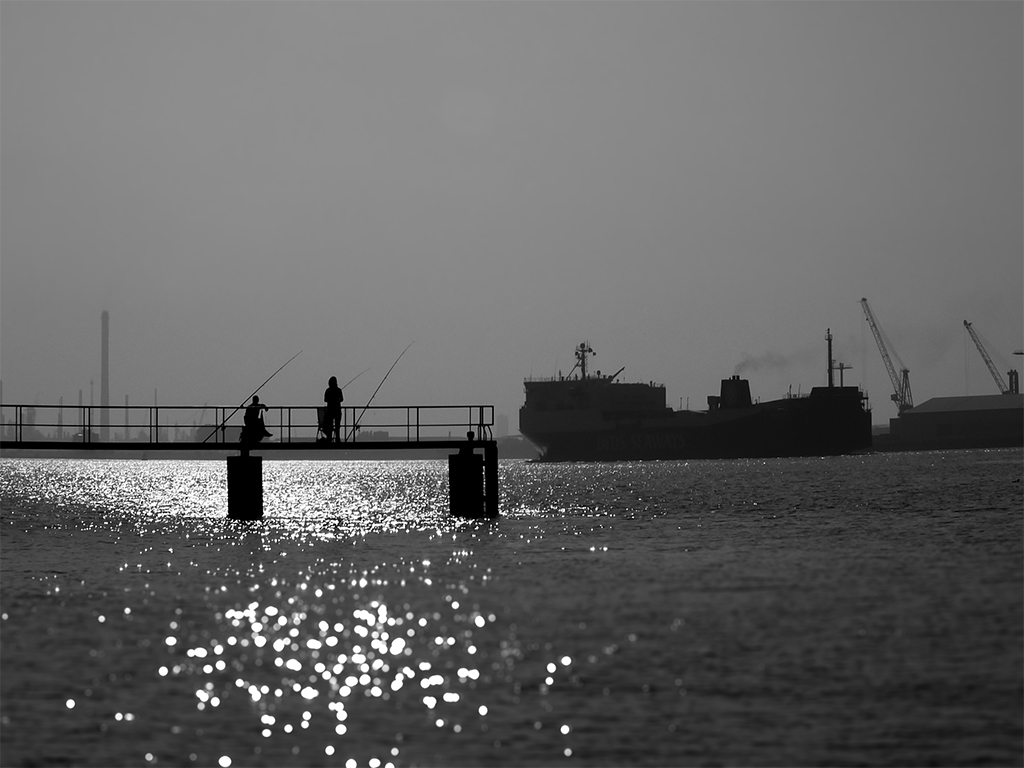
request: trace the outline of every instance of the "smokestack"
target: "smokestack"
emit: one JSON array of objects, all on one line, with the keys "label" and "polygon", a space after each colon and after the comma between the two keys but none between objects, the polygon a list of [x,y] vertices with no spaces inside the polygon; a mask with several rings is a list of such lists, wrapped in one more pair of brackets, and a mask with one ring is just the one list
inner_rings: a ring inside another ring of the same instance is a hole
[{"label": "smokestack", "polygon": [[102,427],[101,434],[104,441],[109,440],[109,408],[110,404],[109,397],[109,312],[104,310],[101,317],[102,328],[101,391],[101,423]]}]

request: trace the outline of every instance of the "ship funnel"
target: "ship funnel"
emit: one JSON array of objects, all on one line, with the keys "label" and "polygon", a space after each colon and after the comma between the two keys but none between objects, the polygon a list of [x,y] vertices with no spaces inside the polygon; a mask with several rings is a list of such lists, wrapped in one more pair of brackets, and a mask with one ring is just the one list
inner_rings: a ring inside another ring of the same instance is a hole
[{"label": "ship funnel", "polygon": [[749,408],[752,404],[748,380],[739,378],[739,376],[735,376],[721,381],[721,389],[720,408]]}]

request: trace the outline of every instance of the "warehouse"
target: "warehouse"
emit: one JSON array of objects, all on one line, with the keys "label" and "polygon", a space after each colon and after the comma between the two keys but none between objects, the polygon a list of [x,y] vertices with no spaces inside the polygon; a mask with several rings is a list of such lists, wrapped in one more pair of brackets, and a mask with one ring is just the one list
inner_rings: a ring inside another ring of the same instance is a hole
[{"label": "warehouse", "polygon": [[913,450],[922,449],[1024,447],[1024,394],[1006,394],[933,398],[904,412],[897,418],[891,419],[888,439],[877,439],[875,447],[880,450]]}]

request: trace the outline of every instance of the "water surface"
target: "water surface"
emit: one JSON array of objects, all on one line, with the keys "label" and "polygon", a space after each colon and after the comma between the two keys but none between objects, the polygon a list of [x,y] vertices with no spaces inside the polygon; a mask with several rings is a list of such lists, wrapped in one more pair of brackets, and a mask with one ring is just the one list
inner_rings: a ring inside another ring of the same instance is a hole
[{"label": "water surface", "polygon": [[265,520],[250,524],[226,519],[226,469],[222,461],[0,460],[0,760],[5,765],[571,765],[1021,765],[1024,620],[1022,453],[1011,450],[883,454],[832,458],[549,465],[501,461],[501,518],[487,523],[449,518],[446,462],[264,462]]}]

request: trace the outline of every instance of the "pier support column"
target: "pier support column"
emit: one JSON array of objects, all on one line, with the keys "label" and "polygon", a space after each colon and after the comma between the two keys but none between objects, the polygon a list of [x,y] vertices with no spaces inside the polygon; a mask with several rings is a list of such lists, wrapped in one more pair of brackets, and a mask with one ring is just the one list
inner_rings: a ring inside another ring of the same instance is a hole
[{"label": "pier support column", "polygon": [[490,518],[497,518],[499,514],[498,465],[498,457],[497,442],[490,441],[485,444],[484,451],[485,499],[485,515]]},{"label": "pier support column", "polygon": [[483,456],[473,451],[473,443],[471,439],[465,448],[458,453],[449,456],[449,472],[450,510],[453,515],[473,519],[493,518],[498,516],[497,499],[497,451],[495,443],[489,442],[482,445],[484,452]]},{"label": "pier support column", "polygon": [[262,457],[249,455],[246,450],[241,456],[227,456],[228,504],[228,518],[240,520],[260,520],[263,516],[262,469]]}]

